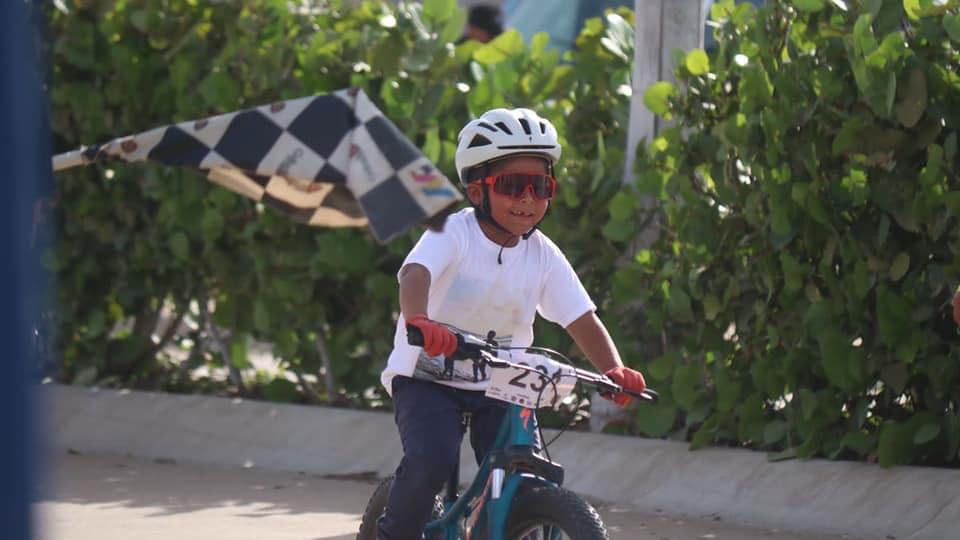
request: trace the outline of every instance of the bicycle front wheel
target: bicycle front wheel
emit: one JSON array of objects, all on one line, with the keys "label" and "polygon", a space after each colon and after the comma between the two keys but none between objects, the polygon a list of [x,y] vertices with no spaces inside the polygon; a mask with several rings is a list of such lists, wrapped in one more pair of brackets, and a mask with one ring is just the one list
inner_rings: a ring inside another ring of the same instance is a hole
[{"label": "bicycle front wheel", "polygon": [[507,521],[507,539],[512,540],[558,540],[562,539],[583,540],[610,540],[598,512],[588,503],[572,492],[562,488],[550,486],[538,487],[527,490],[522,490],[513,502]]}]

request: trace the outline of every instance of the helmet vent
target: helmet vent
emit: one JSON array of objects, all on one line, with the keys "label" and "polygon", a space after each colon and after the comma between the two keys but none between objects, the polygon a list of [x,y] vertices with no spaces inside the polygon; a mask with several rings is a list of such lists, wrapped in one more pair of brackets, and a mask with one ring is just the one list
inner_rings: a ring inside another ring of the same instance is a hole
[{"label": "helmet vent", "polygon": [[520,117],[519,122],[524,131],[527,135],[531,135],[531,131],[529,123],[526,119]]},{"label": "helmet vent", "polygon": [[469,148],[489,145],[493,143],[490,140],[482,135],[476,134],[470,142],[468,146]]},{"label": "helmet vent", "polygon": [[495,108],[468,122],[458,133],[456,150],[454,160],[461,184],[467,187],[474,179],[486,177],[491,165],[500,160],[516,156],[528,156],[544,159],[551,168],[561,157],[561,147],[556,129],[550,120],[540,116],[530,109],[521,108],[515,109]]}]

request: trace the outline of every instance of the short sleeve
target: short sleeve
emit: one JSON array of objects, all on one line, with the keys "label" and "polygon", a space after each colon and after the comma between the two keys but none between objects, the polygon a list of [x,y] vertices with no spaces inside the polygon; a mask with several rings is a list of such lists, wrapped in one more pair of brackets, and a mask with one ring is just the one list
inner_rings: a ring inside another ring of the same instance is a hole
[{"label": "short sleeve", "polygon": [[425,231],[417,243],[408,254],[401,267],[414,263],[424,266],[429,272],[432,280],[436,280],[441,273],[455,261],[461,251],[462,243],[462,236],[455,226],[450,226],[448,219],[448,224],[441,233],[430,230]]},{"label": "short sleeve", "polygon": [[549,246],[548,253],[549,261],[539,301],[538,312],[545,318],[560,325],[565,328],[585,313],[595,311],[596,307],[566,257],[554,246]]}]

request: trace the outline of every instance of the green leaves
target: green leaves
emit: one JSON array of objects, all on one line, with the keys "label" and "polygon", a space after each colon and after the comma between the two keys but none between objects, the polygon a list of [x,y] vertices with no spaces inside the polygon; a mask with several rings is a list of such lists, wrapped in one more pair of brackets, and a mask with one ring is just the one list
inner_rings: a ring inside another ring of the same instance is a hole
[{"label": "green leaves", "polygon": [[201,228],[204,238],[207,243],[213,243],[220,237],[223,232],[225,222],[223,216],[218,209],[207,209],[203,215]]},{"label": "green leaves", "polygon": [[[543,226],[562,243],[579,267],[586,261],[598,266],[583,278],[598,300],[609,289],[615,269],[613,261],[636,235],[636,198],[628,192],[612,201],[621,188],[626,132],[618,127],[628,115],[633,19],[629,10],[619,10],[589,25],[570,61],[563,64],[543,33],[529,47],[517,32],[508,32],[490,44],[447,45],[461,35],[466,14],[451,0],[382,5],[370,2],[336,9],[323,5],[307,12],[293,12],[271,0],[218,4],[145,0],[136,5],[96,0],[78,4],[69,15],[52,9],[53,69],[52,119],[63,150],[174,121],[353,86],[363,87],[380,108],[452,178],[456,136],[465,121],[495,106],[530,106],[555,123],[564,139],[564,159],[557,171],[563,193]],[[364,230],[318,230],[296,225],[206,182],[200,175],[179,169],[111,164],[115,177],[106,181],[103,168],[72,172],[58,178],[59,196],[70,203],[57,207],[60,243],[49,259],[61,285],[65,380],[116,377],[128,384],[161,380],[161,385],[194,384],[162,379],[170,363],[162,356],[142,362],[142,371],[117,368],[164,330],[149,326],[149,316],[166,303],[187,309],[205,290],[216,323],[224,332],[271,343],[287,370],[305,372],[319,361],[315,343],[308,336],[324,327],[339,385],[356,404],[381,402],[378,375],[391,342],[377,337],[392,326],[396,303],[396,271],[416,235],[379,247]],[[255,391],[274,399],[303,399],[304,391],[294,385],[257,378]],[[109,332],[116,322],[135,323],[139,316],[144,331],[121,344]],[[564,350],[570,338],[561,332],[538,334],[544,345]],[[197,352],[184,372],[217,361]],[[210,337],[175,334],[170,345]],[[610,211],[613,219],[603,238],[604,220],[593,219]],[[625,281],[622,294],[632,299],[638,287]],[[670,430],[677,409],[663,413]],[[211,380],[212,390],[219,391],[228,383]]]},{"label": "green leaves", "polygon": [[671,287],[670,292],[670,296],[668,306],[669,313],[673,319],[679,322],[690,323],[694,321],[693,311],[690,298],[686,291],[679,287]]},{"label": "green leaves", "polygon": [[254,301],[253,310],[253,324],[256,329],[261,332],[268,333],[271,329],[271,322],[270,311],[265,299],[263,298],[258,298]]},{"label": "green leaves", "polygon": [[852,349],[847,339],[835,329],[829,329],[819,336],[821,366],[822,366],[829,382],[835,387],[851,390],[853,381],[848,360],[851,358]]},{"label": "green leaves", "polygon": [[96,32],[93,24],[83,20],[79,20],[69,27],[69,31],[59,36],[54,45],[54,53],[61,56],[64,60],[76,68],[91,69],[95,67],[95,48]]},{"label": "green leaves", "polygon": [[900,281],[909,269],[910,263],[910,255],[906,252],[900,252],[894,259],[889,268],[889,276],[892,281]]},{"label": "green leaves", "polygon": [[888,420],[881,425],[878,447],[879,464],[884,467],[910,463],[913,454],[919,447],[933,443],[941,436],[943,423],[930,412],[922,412],[902,422]]},{"label": "green leaves", "polygon": [[960,43],[960,14],[952,14],[948,13],[943,15],[942,25],[947,34],[952,41]]},{"label": "green leaves", "polygon": [[406,41],[401,34],[391,34],[390,36],[376,44],[370,51],[368,59],[371,69],[376,72],[381,73],[394,73],[400,69],[401,60],[408,52],[409,47]]},{"label": "green leaves", "polygon": [[927,106],[928,97],[925,74],[922,68],[916,67],[909,72],[909,78],[905,87],[901,87],[902,96],[901,100],[897,103],[895,110],[897,120],[903,125],[909,128],[914,127],[922,116]]},{"label": "green leaves", "polygon": [[[644,314],[678,348],[713,368],[699,374],[687,365],[668,370],[661,359],[648,366],[670,386],[670,394],[687,423],[673,432],[690,438],[692,447],[719,441],[766,449],[777,457],[879,458],[884,464],[937,462],[940,451],[956,464],[960,428],[951,452],[943,412],[960,404],[960,393],[928,381],[946,378],[960,389],[960,374],[942,375],[944,359],[957,355],[946,299],[952,288],[943,265],[960,258],[960,249],[946,224],[958,209],[956,115],[946,111],[960,110],[960,80],[950,70],[960,59],[948,40],[955,10],[924,1],[915,3],[917,23],[902,27],[903,12],[897,3],[810,0],[763,6],[754,13],[731,2],[714,2],[711,16],[719,22],[717,54],[686,53],[675,71],[676,87],[665,83],[647,91],[644,102],[687,135],[679,139],[660,134],[639,155],[641,192],[655,196],[665,217],[660,238],[637,268],[651,294],[643,297]],[[733,408],[731,404],[740,399],[751,404]]]},{"label": "green leaves", "polygon": [[663,381],[669,378],[679,361],[678,356],[669,352],[660,356],[651,362],[647,367],[646,371],[654,380]]},{"label": "green leaves", "polygon": [[917,20],[921,17],[922,13],[921,4],[921,0],[903,0],[903,7],[906,14],[913,20]]},{"label": "green leaves", "polygon": [[628,194],[624,192],[619,192],[611,199],[608,207],[611,218],[615,220],[625,220],[632,216],[634,209],[634,199]]},{"label": "green leaves", "polygon": [[897,90],[897,73],[904,60],[911,52],[907,46],[903,35],[899,32],[889,32],[880,43],[874,34],[873,22],[874,18],[869,12],[858,16],[851,34],[844,37],[847,44],[847,57],[859,92],[876,114],[884,118],[890,117]]},{"label": "green leaves", "polygon": [[226,73],[214,67],[214,71],[209,74],[200,84],[198,89],[200,94],[208,105],[216,110],[223,112],[230,112],[240,105],[241,88],[239,82]]},{"label": "green leaves", "polygon": [[714,321],[722,308],[720,301],[714,294],[709,294],[704,297],[703,302],[704,315],[707,321]]},{"label": "green leaves", "polygon": [[299,397],[300,393],[295,383],[280,377],[271,380],[264,388],[264,394],[266,398],[271,401],[278,402],[287,403],[296,401]]},{"label": "green leaves", "polygon": [[921,426],[913,435],[913,443],[916,445],[922,445],[934,440],[940,433],[941,429],[939,424],[935,423],[928,423]]},{"label": "green leaves", "polygon": [[876,307],[876,314],[879,325],[881,340],[892,347],[896,347],[905,336],[910,327],[909,314],[912,308],[906,299],[887,287],[880,286],[877,290]]},{"label": "green leaves", "polygon": [[876,437],[862,431],[852,431],[843,436],[841,442],[841,446],[852,450],[861,456],[867,456],[877,445]]},{"label": "green leaves", "polygon": [[669,119],[670,115],[670,99],[676,92],[675,86],[671,83],[663,81],[653,84],[644,92],[644,103],[649,110],[655,114]]},{"label": "green leaves", "polygon": [[938,0],[903,0],[903,9],[911,20],[918,21],[925,17],[933,17],[943,15],[949,10],[956,11],[956,5],[949,2]]},{"label": "green leaves", "polygon": [[694,49],[687,54],[684,63],[686,67],[692,75],[697,76],[703,75],[709,72],[710,68],[709,59],[706,53],[701,49]]},{"label": "green leaves", "polygon": [[825,0],[792,0],[792,3],[802,12],[810,13],[815,12],[822,10],[825,6]]},{"label": "green leaves", "polygon": [[773,445],[783,440],[786,436],[788,429],[788,425],[783,420],[775,420],[766,424],[764,428],[764,437],[763,442],[767,445]]},{"label": "green leaves", "polygon": [[189,241],[185,233],[178,231],[171,236],[169,240],[169,248],[177,258],[183,261],[188,260],[190,254],[189,251]]},{"label": "green leaves", "polygon": [[[805,0],[759,6],[725,0],[714,2],[711,16],[720,23],[717,52],[689,51],[678,55],[675,82],[658,82],[643,91],[644,106],[675,124],[638,149],[626,148],[633,14],[627,9],[590,21],[563,64],[543,33],[528,45],[513,31],[490,43],[446,46],[461,34],[464,14],[453,0],[435,0],[293,14],[269,0],[252,0],[245,11],[229,3],[207,6],[146,0],[135,7],[97,0],[74,15],[54,14],[52,117],[57,139],[76,146],[156,125],[290,97],[359,85],[451,177],[456,136],[465,119],[497,106],[530,106],[556,123],[565,153],[557,172],[562,187],[543,229],[563,248],[601,309],[625,359],[643,370],[663,399],[639,412],[630,429],[645,435],[763,449],[774,458],[815,457],[878,459],[883,463],[960,463],[960,422],[953,413],[960,404],[955,333],[949,323],[948,298],[960,253],[954,226],[960,207],[956,165],[960,78],[955,74],[958,13],[921,0],[903,8],[895,2]],[[215,322],[231,335],[231,355],[242,365],[246,337],[272,343],[286,370],[313,371],[320,364],[314,337],[325,335],[339,385],[356,404],[379,401],[377,376],[391,343],[376,337],[395,322],[397,269],[417,235],[378,247],[365,232],[301,228],[180,170],[117,165],[113,180],[92,169],[58,177],[61,243],[50,261],[62,286],[65,380],[93,381],[119,373],[125,354],[156,332],[118,343],[109,330],[169,302],[188,308],[202,286],[211,297]],[[255,381],[270,399],[302,401],[304,393],[284,377]],[[540,322],[536,343],[565,351],[571,342],[562,329]],[[636,152],[636,185],[624,185],[621,176],[625,152]],[[146,362],[144,371],[168,365]]]},{"label": "green leaves", "polygon": [[874,35],[872,25],[873,17],[868,14],[865,14],[858,17],[854,26],[852,36],[856,51],[861,55],[866,56],[875,51],[878,47],[878,43]]},{"label": "green leaves", "polygon": [[474,59],[484,65],[492,66],[501,62],[510,56],[518,53],[523,50],[525,45],[522,36],[515,30],[511,29],[503,33],[493,40],[483,45],[476,50],[474,54]]},{"label": "green leaves", "polygon": [[423,17],[428,20],[437,21],[445,21],[453,17],[457,10],[457,5],[456,0],[423,0]]},{"label": "green leaves", "polygon": [[867,173],[863,169],[853,168],[842,178],[841,183],[842,188],[855,206],[860,206],[866,203],[869,192],[868,186]]},{"label": "green leaves", "polygon": [[747,114],[761,110],[768,105],[773,93],[773,86],[766,72],[761,65],[753,64],[744,69],[742,77],[740,81],[739,91],[742,96],[740,106],[743,113]]},{"label": "green leaves", "polygon": [[669,433],[674,426],[678,413],[677,408],[663,400],[655,405],[646,408],[643,414],[638,415],[635,421],[637,426],[641,433],[651,437],[660,437]]}]

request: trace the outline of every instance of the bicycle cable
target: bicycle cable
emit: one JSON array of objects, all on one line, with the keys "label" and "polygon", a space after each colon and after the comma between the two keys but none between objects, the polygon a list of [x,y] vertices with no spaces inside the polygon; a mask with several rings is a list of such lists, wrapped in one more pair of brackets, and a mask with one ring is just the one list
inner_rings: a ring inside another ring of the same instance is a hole
[{"label": "bicycle cable", "polygon": [[[547,460],[552,461],[548,448],[557,438],[561,434],[566,430],[566,426],[561,429],[560,433],[547,443],[543,434],[541,423],[537,420],[537,427],[538,437]],[[552,385],[554,396],[554,403],[550,406],[556,406],[556,402],[559,396],[559,392],[556,383],[558,379],[563,377],[563,373],[558,373],[556,379],[553,377],[546,377],[544,373],[539,376],[544,379]],[[542,401],[544,392],[548,385],[544,383],[538,392],[536,404],[536,409],[539,409]]]},{"label": "bicycle cable", "polygon": [[[576,420],[576,412],[579,411],[580,405],[578,404],[572,417],[567,423],[560,428],[555,436],[548,442],[543,442],[543,449],[547,459],[552,461],[547,447],[552,444],[570,428],[573,426]],[[576,375],[560,374],[558,378],[568,377],[569,378],[573,378],[579,381],[579,379]],[[541,441],[545,441],[539,422],[538,425],[538,430]],[[556,383],[552,381],[554,388]],[[555,395],[557,393],[555,389]]]},{"label": "bicycle cable", "polygon": [[[569,365],[569,359],[563,354],[548,348],[540,347],[496,347],[496,350],[502,350],[506,351],[517,350],[537,352],[549,357],[560,358],[568,361],[564,365]],[[540,422],[537,420],[537,432],[543,453],[548,460],[552,461],[548,448],[570,425],[564,426],[558,434],[548,443],[546,443]],[[538,375],[544,380],[552,386],[555,398],[559,397],[559,391],[557,387],[557,380],[553,377],[547,377],[546,374],[530,366],[525,366],[532,372]],[[544,392],[549,385],[543,384],[538,391],[537,399],[535,403],[534,410],[539,409],[542,403]],[[565,375],[558,373],[556,379],[562,378]]]},{"label": "bicycle cable", "polygon": [[[548,443],[544,437],[540,421],[537,422],[537,429],[538,435],[541,445],[541,449],[548,460],[552,461],[548,447],[552,444],[570,428],[573,426],[576,420],[576,411],[564,426],[562,426],[554,437]],[[498,347],[494,349],[507,351],[514,350],[521,350],[525,352],[529,351],[544,354],[555,359],[559,358],[565,360],[564,364],[573,367],[569,358],[557,351],[543,347]],[[557,382],[564,377],[571,378],[580,381],[579,377],[575,374],[565,374],[560,372],[554,377],[546,377],[545,374],[534,368],[527,366],[531,372],[533,372],[537,374],[551,385],[554,393],[555,399],[560,395],[557,386]],[[538,396],[534,409],[539,409],[542,403],[544,392],[548,386],[545,383],[538,392]],[[575,409],[579,411],[579,403]]]}]

